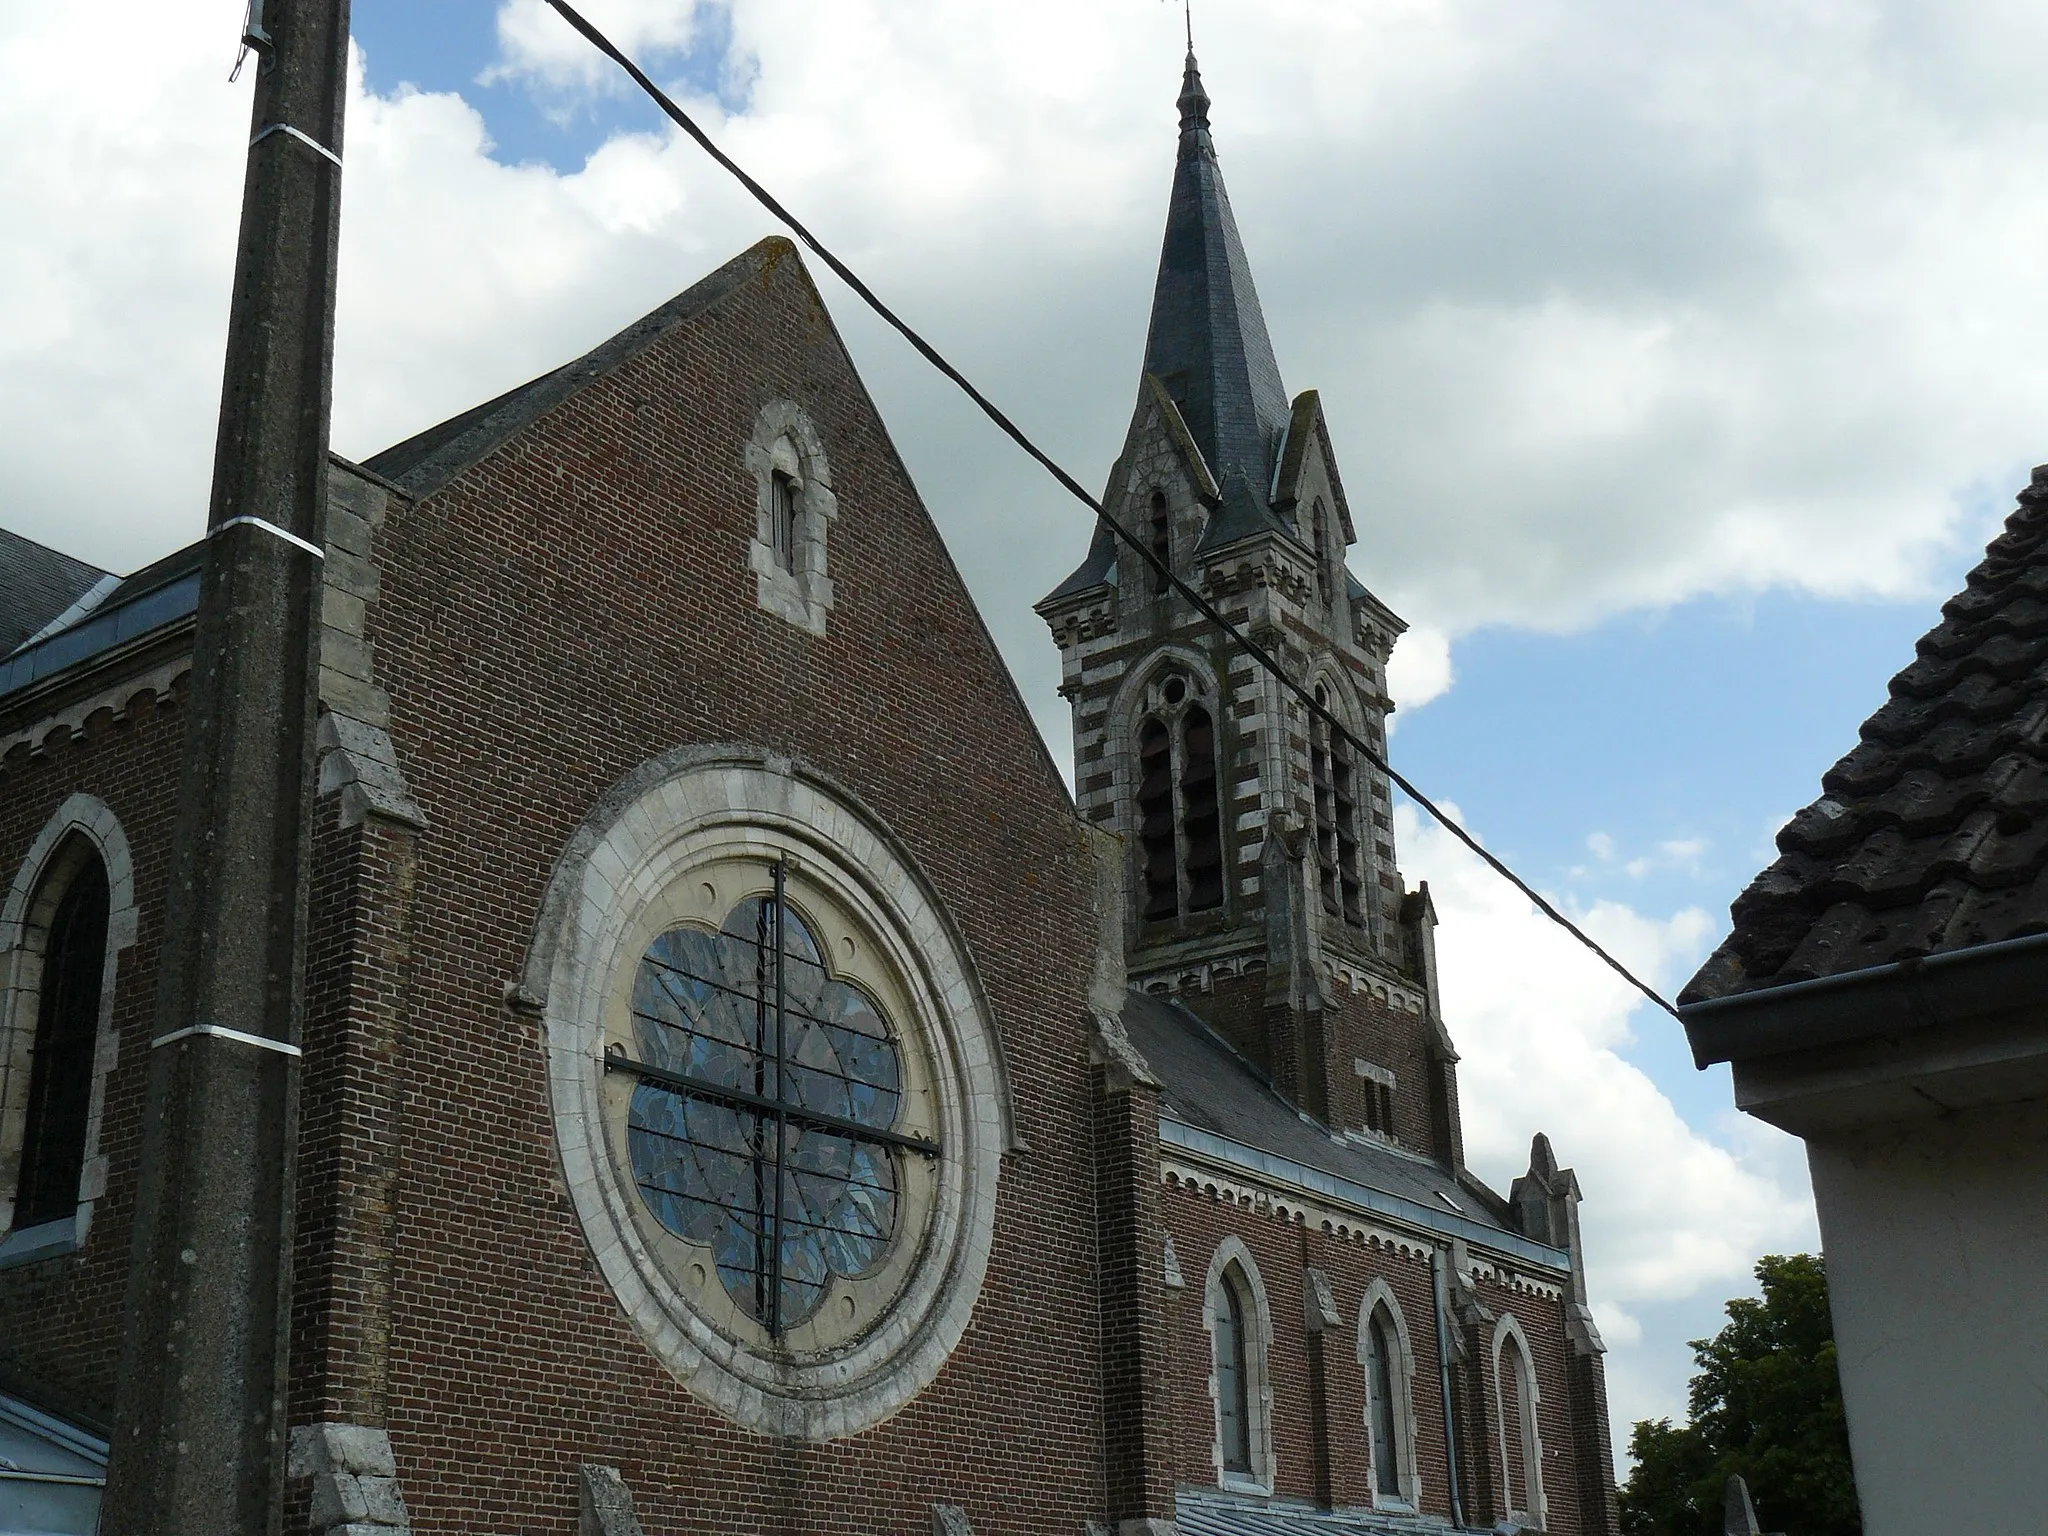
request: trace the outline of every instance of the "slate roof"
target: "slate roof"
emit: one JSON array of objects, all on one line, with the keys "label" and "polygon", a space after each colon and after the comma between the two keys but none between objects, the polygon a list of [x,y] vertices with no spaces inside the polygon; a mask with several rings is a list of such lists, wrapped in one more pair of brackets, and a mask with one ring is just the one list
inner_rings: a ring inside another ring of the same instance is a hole
[{"label": "slate roof", "polygon": [[[1276,450],[1290,423],[1290,404],[1218,164],[1208,114],[1211,103],[1192,53],[1187,54],[1180,97],[1180,137],[1146,346],[1144,373],[1157,377],[1174,399],[1220,495],[1220,504],[1203,531],[1200,548],[1212,550],[1264,531],[1295,532],[1269,505]],[[1099,526],[1086,559],[1045,601],[1097,586],[1107,579],[1117,554],[1114,536]]]},{"label": "slate roof", "polygon": [[82,596],[107,573],[18,534],[0,528],[0,657],[6,656]]},{"label": "slate roof", "polygon": [[1383,1146],[1339,1138],[1291,1105],[1241,1054],[1178,1001],[1132,991],[1121,1016],[1128,1036],[1162,1086],[1162,1116],[1414,1204],[1443,1216],[1458,1215],[1489,1230],[1517,1236],[1504,1201],[1472,1179],[1462,1180],[1431,1160]]},{"label": "slate roof", "polygon": [[1208,115],[1210,104],[1193,53],[1188,54],[1179,103],[1181,116],[1178,152],[1145,355],[1145,370],[1161,379],[1178,402],[1195,441],[1224,494],[1226,518],[1241,499],[1254,514],[1263,512],[1272,475],[1272,451],[1289,422],[1290,406],[1218,165]]},{"label": "slate roof", "polygon": [[785,237],[766,238],[581,357],[395,445],[364,461],[364,467],[419,498],[432,492],[590,383],[640,354],[677,325],[717,303],[745,281],[796,255],[795,246]]},{"label": "slate roof", "polygon": [[1890,700],[1864,723],[1859,744],[1822,777],[1823,795],[1796,816],[1777,836],[1781,856],[1732,904],[1733,931],[1680,996],[1690,1003],[2048,932],[2048,466],[2042,466],[1960,594],[1943,606],[1943,621],[1918,642],[1916,660],[1890,682]]},{"label": "slate roof", "polygon": [[1439,1517],[1357,1509],[1322,1511],[1288,1503],[1234,1496],[1220,1492],[1181,1490],[1176,1499],[1177,1527],[1182,1536],[1346,1536],[1440,1536],[1458,1529]]}]

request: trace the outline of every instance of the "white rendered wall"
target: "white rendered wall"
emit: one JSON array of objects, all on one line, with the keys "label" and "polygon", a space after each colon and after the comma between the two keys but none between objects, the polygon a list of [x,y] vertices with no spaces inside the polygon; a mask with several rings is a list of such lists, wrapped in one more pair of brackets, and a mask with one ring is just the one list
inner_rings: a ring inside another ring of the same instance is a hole
[{"label": "white rendered wall", "polygon": [[2036,1103],[1973,1110],[1866,1131],[1809,1134],[1808,1154],[1823,1238],[1849,1428],[1866,1536],[1925,1536],[1932,1532],[2032,1533],[2048,1529],[2043,1463],[2048,1453],[2048,1195],[2048,1106]]}]

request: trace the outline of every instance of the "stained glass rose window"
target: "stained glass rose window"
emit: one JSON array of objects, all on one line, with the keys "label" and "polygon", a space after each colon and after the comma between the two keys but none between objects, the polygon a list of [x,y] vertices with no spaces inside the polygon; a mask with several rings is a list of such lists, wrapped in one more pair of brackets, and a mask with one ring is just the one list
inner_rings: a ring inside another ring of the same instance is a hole
[{"label": "stained glass rose window", "polygon": [[904,1068],[889,1022],[869,993],[833,973],[812,928],[784,901],[779,869],[774,894],[750,896],[731,908],[718,930],[680,925],[657,936],[639,963],[632,990],[633,1056],[615,1048],[607,1065],[637,1077],[626,1125],[633,1183],[655,1219],[678,1238],[710,1248],[720,1282],[738,1308],[776,1336],[813,1316],[836,1276],[855,1279],[881,1264],[898,1229],[899,1157],[937,1154],[937,1144],[897,1132]]},{"label": "stained glass rose window", "polygon": [[1003,1156],[1013,1131],[995,1027],[964,941],[931,885],[875,812],[808,766],[751,747],[681,747],[634,770],[601,799],[559,859],[518,996],[542,1000],[550,1105],[564,1182],[595,1267],[646,1348],[703,1406],[757,1433],[816,1442],[856,1434],[897,1412],[936,1379],[973,1318],[993,1243]]}]

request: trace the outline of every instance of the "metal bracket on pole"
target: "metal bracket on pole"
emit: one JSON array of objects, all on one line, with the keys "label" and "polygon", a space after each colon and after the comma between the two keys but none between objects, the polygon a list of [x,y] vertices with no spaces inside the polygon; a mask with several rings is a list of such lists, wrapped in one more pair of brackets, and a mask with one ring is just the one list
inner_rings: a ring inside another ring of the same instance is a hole
[{"label": "metal bracket on pole", "polygon": [[294,1058],[304,1056],[301,1048],[288,1042],[253,1034],[214,1024],[197,1024],[173,1031],[157,1038],[150,1043],[153,1050],[191,1037],[209,1036],[276,1052]]},{"label": "metal bracket on pole", "polygon": [[339,155],[298,128],[284,123],[271,123],[260,130],[251,138],[249,148],[253,148],[272,134],[282,133],[306,145],[330,161],[339,169],[343,163]]},{"label": "metal bracket on pole", "polygon": [[311,554],[318,559],[324,560],[326,553],[321,547],[291,532],[265,520],[251,515],[244,514],[229,518],[209,530],[209,539],[237,525],[248,525],[269,533]]}]

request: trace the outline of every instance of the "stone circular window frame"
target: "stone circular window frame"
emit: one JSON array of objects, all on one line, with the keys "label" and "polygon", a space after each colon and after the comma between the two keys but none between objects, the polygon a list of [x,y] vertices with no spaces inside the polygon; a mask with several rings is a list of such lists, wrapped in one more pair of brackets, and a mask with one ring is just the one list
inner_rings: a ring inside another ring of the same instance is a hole
[{"label": "stone circular window frame", "polygon": [[[935,1378],[966,1329],[982,1288],[992,1237],[1002,1154],[1013,1142],[1007,1079],[992,1019],[966,946],[903,847],[854,796],[804,765],[759,751],[730,747],[683,749],[645,764],[607,794],[557,862],[516,1001],[542,1014],[552,1114],[568,1190],[600,1271],[652,1352],[699,1398],[736,1423],[768,1434],[817,1441],[859,1433],[898,1412]],[[744,846],[767,860],[782,852],[886,943],[914,1013],[896,1028],[915,1031],[933,1077],[942,1148],[934,1197],[916,1263],[875,1324],[854,1338],[815,1352],[738,1337],[721,1328],[649,1245],[630,1171],[606,1143],[604,1099],[606,1015],[621,972],[639,965],[648,917],[710,852],[725,858]]]}]

